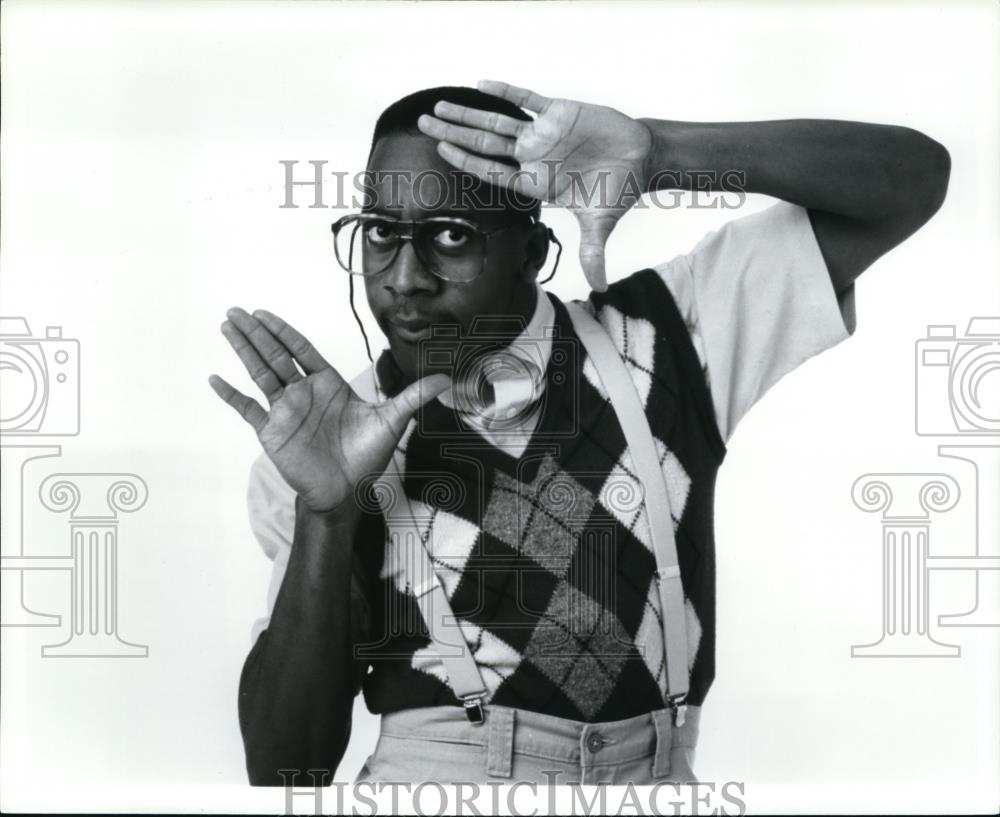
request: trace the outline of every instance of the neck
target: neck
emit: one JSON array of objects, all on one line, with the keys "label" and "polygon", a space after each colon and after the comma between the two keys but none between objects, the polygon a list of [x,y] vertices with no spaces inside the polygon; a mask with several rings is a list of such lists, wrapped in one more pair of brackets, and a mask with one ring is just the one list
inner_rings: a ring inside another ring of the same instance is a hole
[{"label": "neck", "polygon": [[[529,281],[518,287],[514,288],[504,309],[495,314],[499,318],[506,318],[508,322],[513,317],[523,321],[523,326],[527,326],[533,317],[538,304],[538,298],[543,297],[534,281]],[[386,350],[385,354],[377,362],[380,383],[387,389],[391,397],[415,380],[415,373],[405,372],[396,362],[390,350]],[[516,336],[512,334],[508,341],[513,341]]]},{"label": "neck", "polygon": [[537,307],[538,289],[534,281],[530,281],[521,286],[516,288],[512,291],[507,314],[522,318],[525,324],[529,323]]}]

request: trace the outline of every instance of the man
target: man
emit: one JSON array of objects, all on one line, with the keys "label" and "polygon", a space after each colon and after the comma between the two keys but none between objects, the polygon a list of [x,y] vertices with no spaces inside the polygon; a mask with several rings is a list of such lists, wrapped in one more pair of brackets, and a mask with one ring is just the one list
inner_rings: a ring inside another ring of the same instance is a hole
[{"label": "man", "polygon": [[[269,401],[269,411],[213,375],[212,387],[255,428],[265,452],[250,475],[251,518],[256,535],[275,562],[269,617],[261,622],[240,683],[240,716],[251,783],[282,784],[281,769],[336,769],[349,739],[352,699],[362,687],[370,710],[382,714],[382,736],[361,777],[382,780],[534,780],[541,783],[690,781],[699,710],[714,677],[713,491],[726,443],[743,414],[786,372],[854,332],[854,280],[874,261],[926,223],[944,200],[951,165],[946,149],[922,134],[900,127],[818,120],[702,124],[631,118],[610,108],[545,97],[500,83],[484,81],[477,90],[440,88],[414,94],[389,107],[377,123],[368,165],[375,181],[365,213],[335,224],[339,259],[346,270],[363,276],[368,302],[389,343],[373,368],[349,385],[297,331],[270,312],[231,309],[222,330]],[[613,341],[640,401],[667,489],[683,590],[683,624],[662,614],[656,527],[635,467],[640,457],[610,400],[610,373],[598,367],[566,305],[537,286],[552,234],[537,219],[539,201],[567,206],[580,221],[580,260],[593,291],[584,306]],[[735,169],[747,190],[782,201],[707,236],[691,253],[605,285],[604,246],[616,223],[642,194],[668,190],[720,189]],[[454,616],[483,695],[459,697],[458,659],[448,659],[422,606],[426,589],[407,572],[389,505],[372,502],[365,479],[384,472],[402,475],[398,486],[436,573],[431,586]],[[673,695],[664,633],[679,625],[688,654],[683,696]],[[621,500],[624,487],[640,501]]]}]

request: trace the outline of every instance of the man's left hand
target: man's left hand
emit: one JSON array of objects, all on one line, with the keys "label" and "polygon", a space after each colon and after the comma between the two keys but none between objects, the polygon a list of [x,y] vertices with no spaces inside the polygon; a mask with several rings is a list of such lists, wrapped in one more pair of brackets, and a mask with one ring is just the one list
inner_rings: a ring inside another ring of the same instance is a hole
[{"label": "man's left hand", "polygon": [[[593,290],[606,290],[605,245],[617,222],[647,190],[646,160],[654,144],[650,128],[612,108],[563,99],[550,99],[533,92],[499,82],[480,81],[479,90],[508,100],[536,114],[534,121],[522,121],[503,115],[441,101],[435,106],[435,116],[421,116],[417,125],[424,134],[439,140],[438,153],[457,168],[490,183],[505,186],[523,195],[568,208],[577,218],[580,226],[580,263]],[[519,162],[519,171],[506,162]]]}]

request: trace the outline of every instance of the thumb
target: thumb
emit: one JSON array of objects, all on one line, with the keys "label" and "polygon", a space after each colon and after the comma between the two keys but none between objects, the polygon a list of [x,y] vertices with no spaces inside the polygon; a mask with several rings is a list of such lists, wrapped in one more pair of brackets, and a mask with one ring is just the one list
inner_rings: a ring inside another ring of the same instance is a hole
[{"label": "thumb", "polygon": [[593,212],[583,212],[578,214],[581,234],[579,255],[582,268],[591,288],[599,292],[604,292],[607,288],[605,264],[605,248],[607,241],[619,218],[618,214],[601,214]]},{"label": "thumb", "polygon": [[402,429],[419,408],[426,404],[451,387],[452,383],[450,377],[444,374],[435,374],[420,379],[411,384],[395,397],[382,406],[388,414],[389,422],[395,427]]}]

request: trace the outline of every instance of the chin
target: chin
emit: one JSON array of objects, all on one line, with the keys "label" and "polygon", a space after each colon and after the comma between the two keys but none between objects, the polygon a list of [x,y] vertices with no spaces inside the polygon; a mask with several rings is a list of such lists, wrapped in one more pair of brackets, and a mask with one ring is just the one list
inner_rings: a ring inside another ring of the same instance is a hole
[{"label": "chin", "polygon": [[[426,357],[430,347],[423,341],[418,343],[408,342],[390,333],[388,337],[390,351],[397,366],[408,382],[434,374],[442,373],[451,376],[453,372],[453,367],[443,362],[437,365],[425,359],[421,361],[422,354]],[[451,357],[455,355],[453,344],[436,342],[433,346],[439,350],[448,349],[452,352]]]},{"label": "chin", "polygon": [[407,383],[411,382],[434,373],[447,371],[439,367],[423,366],[419,365],[419,349],[415,346],[392,338],[388,344],[394,361]]}]

